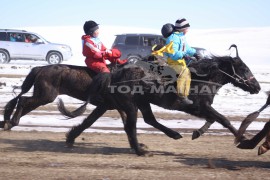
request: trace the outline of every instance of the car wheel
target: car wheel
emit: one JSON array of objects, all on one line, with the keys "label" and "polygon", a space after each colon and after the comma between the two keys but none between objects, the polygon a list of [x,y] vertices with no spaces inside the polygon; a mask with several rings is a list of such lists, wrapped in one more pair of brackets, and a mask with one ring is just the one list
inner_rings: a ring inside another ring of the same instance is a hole
[{"label": "car wheel", "polygon": [[140,57],[135,55],[132,55],[130,56],[126,59],[130,62],[135,62],[139,60],[141,60],[141,58]]},{"label": "car wheel", "polygon": [[60,53],[56,52],[52,52],[48,54],[46,59],[49,64],[60,64],[62,61],[62,57]]},{"label": "car wheel", "polygon": [[2,64],[11,62],[10,61],[10,57],[8,53],[6,52],[8,51],[2,50],[0,48],[0,63]]}]

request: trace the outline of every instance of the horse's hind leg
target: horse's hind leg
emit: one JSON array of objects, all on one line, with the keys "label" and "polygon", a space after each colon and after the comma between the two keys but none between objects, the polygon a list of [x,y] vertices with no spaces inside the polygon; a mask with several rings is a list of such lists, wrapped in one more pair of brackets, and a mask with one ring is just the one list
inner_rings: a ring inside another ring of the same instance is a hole
[{"label": "horse's hind leg", "polygon": [[19,95],[8,102],[5,107],[4,114],[4,121],[10,121],[11,116],[17,104],[18,100],[21,96],[21,94]]},{"label": "horse's hind leg", "polygon": [[56,97],[56,95],[51,94],[50,96],[46,96],[38,97],[35,96],[31,97],[25,97],[23,96],[19,98],[16,110],[13,116],[10,121],[11,122],[7,121],[6,122],[4,126],[4,130],[8,130],[12,128],[13,126],[17,126],[19,123],[21,117],[35,109],[40,106],[43,105],[53,102]]},{"label": "horse's hind leg", "polygon": [[92,112],[82,123],[77,126],[72,127],[72,128],[66,135],[66,142],[67,146],[72,147],[74,143],[76,138],[86,129],[90,127],[93,123],[107,111],[107,110],[108,109],[103,106],[97,106]]},{"label": "horse's hind leg", "polygon": [[183,137],[177,132],[170,129],[163,125],[158,122],[153,114],[151,107],[149,103],[139,104],[138,106],[143,116],[145,122],[150,125],[158,129],[163,132],[169,137],[175,139],[179,139]]}]

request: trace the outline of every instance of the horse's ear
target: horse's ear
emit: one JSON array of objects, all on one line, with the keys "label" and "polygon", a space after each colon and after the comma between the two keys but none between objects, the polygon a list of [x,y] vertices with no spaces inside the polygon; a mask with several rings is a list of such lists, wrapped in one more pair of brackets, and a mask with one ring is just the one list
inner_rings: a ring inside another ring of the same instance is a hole
[{"label": "horse's ear", "polygon": [[234,47],[236,50],[236,57],[232,58],[234,63],[236,64],[241,62],[242,61],[240,57],[239,56],[238,49],[236,45],[234,44],[232,44],[229,49],[229,50]]},{"label": "horse's ear", "polygon": [[239,58],[238,49],[236,45],[234,44],[232,44],[229,49],[230,50],[233,46],[236,50],[236,57]]}]

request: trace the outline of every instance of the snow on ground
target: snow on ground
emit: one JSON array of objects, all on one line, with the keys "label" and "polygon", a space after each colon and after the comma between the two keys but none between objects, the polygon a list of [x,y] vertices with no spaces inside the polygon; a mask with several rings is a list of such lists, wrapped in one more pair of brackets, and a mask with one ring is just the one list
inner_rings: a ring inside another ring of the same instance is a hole
[{"label": "snow on ground", "polygon": [[[60,115],[45,115],[40,116],[36,115],[29,115],[26,117],[22,117],[20,122],[20,126],[14,128],[11,130],[28,131],[34,130],[39,131],[46,131],[63,132],[67,132],[72,126],[77,125],[82,122],[85,117],[79,117],[71,119],[67,119]],[[84,132],[94,132],[115,133],[124,133],[122,120],[117,118],[102,117],[97,121],[89,128]],[[170,128],[193,129],[199,129],[204,123],[204,121],[198,119],[198,120],[191,119],[189,120],[176,120],[174,119],[170,120],[166,120],[158,119],[158,122]],[[137,126],[138,130],[139,128],[138,133],[148,133],[147,129],[152,128],[152,126],[147,125],[142,118],[138,118]],[[264,126],[265,122],[253,122],[251,126],[247,130],[260,130]],[[210,130],[226,130],[223,126],[215,122],[210,128]],[[241,122],[237,122],[233,121],[232,124],[234,127],[239,128]],[[153,133],[162,133],[155,130],[150,132]],[[119,130],[114,130],[114,128],[119,128]],[[228,132],[224,134],[229,134]]]},{"label": "snow on ground", "polygon": [[[227,50],[230,45],[234,44],[238,45],[239,50],[239,54],[242,59],[249,67],[257,79],[260,83],[262,89],[260,93],[255,95],[251,95],[230,84],[223,86],[215,98],[213,106],[216,109],[222,114],[231,116],[235,115],[245,117],[250,113],[260,108],[265,103],[266,97],[264,92],[270,90],[270,69],[268,60],[270,57],[270,28],[248,28],[246,29],[230,29],[196,30],[191,29],[187,38],[191,45],[197,47],[203,47],[209,50],[214,54],[235,54],[235,52]],[[68,27],[32,27],[20,28],[29,31],[36,32],[52,42],[62,43],[70,45],[72,48],[74,56],[69,60],[64,62],[66,64],[80,65],[84,66],[84,58],[81,54],[81,42],[80,38],[83,33],[82,28],[77,26],[72,26]],[[33,66],[48,65],[43,61],[29,61],[20,60],[16,61],[11,61],[10,64],[0,64],[0,83],[6,86],[0,85],[0,96],[2,107],[13,97],[12,90],[14,86],[20,86],[24,79],[18,75],[27,75]],[[14,128],[14,130],[27,130],[50,131],[67,131],[68,128],[80,122],[83,117],[68,120],[64,120],[63,116],[57,115],[50,115],[43,116],[35,115],[26,115],[21,120],[21,126]],[[116,34],[129,33],[151,33],[160,34],[159,30],[154,29],[132,28],[108,26],[101,26],[101,33],[100,37],[107,47],[111,47]],[[165,121],[159,119],[160,122],[169,127],[186,128],[196,129],[203,125],[204,120],[194,119],[185,121],[181,120],[173,120]],[[92,127],[123,127],[122,123],[120,119],[114,119],[102,117]],[[260,122],[253,122],[249,128],[251,130],[259,130],[263,127],[264,123]],[[180,113],[176,111],[171,111],[152,105],[153,112],[159,112]],[[75,99],[67,96],[60,96],[68,103],[81,103],[81,101]],[[138,122],[138,128],[150,128],[139,117]],[[270,118],[269,110],[264,110],[259,117]],[[108,130],[93,129],[89,128],[87,132],[113,132]],[[214,129],[223,129],[221,125],[214,123],[211,128]],[[234,127],[239,127],[240,122],[233,122]],[[145,133],[145,130],[140,130],[139,132]],[[95,107],[89,104],[90,108]],[[30,127],[26,125],[35,125]],[[11,79],[10,75],[14,76]],[[0,120],[4,119],[1,116]],[[27,95],[31,95],[29,92]]]}]

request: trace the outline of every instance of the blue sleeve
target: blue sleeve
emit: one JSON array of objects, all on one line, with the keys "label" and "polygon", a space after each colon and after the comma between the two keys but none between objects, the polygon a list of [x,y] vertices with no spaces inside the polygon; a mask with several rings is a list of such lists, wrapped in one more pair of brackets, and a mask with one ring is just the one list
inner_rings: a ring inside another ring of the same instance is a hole
[{"label": "blue sleeve", "polygon": [[175,53],[171,54],[166,53],[167,56],[173,60],[178,61],[176,60],[182,59],[185,54],[181,51],[179,51],[180,47],[181,47],[181,43],[182,43],[179,37],[178,37],[173,34],[167,38],[166,43],[167,44],[168,44],[172,41],[173,41],[173,45],[172,47],[174,51],[174,52]]},{"label": "blue sleeve", "polygon": [[196,50],[188,45],[187,43],[186,45],[186,54],[189,56],[193,56],[196,52]]}]

